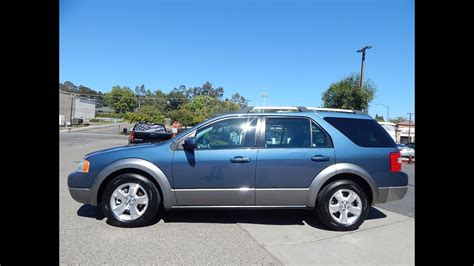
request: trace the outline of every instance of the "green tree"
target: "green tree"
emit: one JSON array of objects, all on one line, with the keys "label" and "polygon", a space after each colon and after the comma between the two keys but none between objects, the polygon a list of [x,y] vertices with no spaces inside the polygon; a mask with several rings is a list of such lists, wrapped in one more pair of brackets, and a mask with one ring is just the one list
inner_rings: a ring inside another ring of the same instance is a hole
[{"label": "green tree", "polygon": [[215,101],[211,107],[207,118],[211,118],[211,117],[226,113],[238,111],[240,109],[241,109],[239,105],[238,104],[234,102],[229,100],[224,100],[226,101]]},{"label": "green tree", "polygon": [[136,112],[127,112],[125,118],[131,122],[144,122],[159,123],[163,123],[165,117],[163,113],[158,109],[154,106],[148,105],[147,106],[143,106]]},{"label": "green tree", "polygon": [[378,116],[378,113],[377,115],[376,113],[375,118],[376,121],[385,122],[384,118],[382,117],[384,116]]},{"label": "green tree", "polygon": [[195,125],[197,120],[194,115],[190,110],[183,108],[180,109],[171,111],[168,116],[171,118],[173,122],[178,122],[182,124],[184,126],[188,126]]},{"label": "green tree", "polygon": [[146,95],[146,92],[144,84],[140,85],[142,86],[136,86],[135,89],[135,95],[137,96],[139,104],[140,107],[143,102],[142,98],[143,99]]},{"label": "green tree", "polygon": [[398,123],[403,121],[407,121],[408,120],[407,118],[402,116],[400,116],[390,119],[390,122],[394,123]]},{"label": "green tree", "polygon": [[181,106],[189,101],[186,97],[185,92],[182,90],[175,88],[173,90],[166,95],[167,100],[166,104],[167,110],[176,110],[180,108]]},{"label": "green tree", "polygon": [[85,97],[95,99],[96,101],[96,107],[99,108],[105,106],[106,106],[105,98],[103,94],[102,93],[90,88],[83,85],[76,86],[76,85],[69,81],[65,81],[67,82],[61,83],[60,82],[59,86],[60,91],[70,92],[73,93],[78,94]]},{"label": "green tree", "polygon": [[193,98],[197,96],[207,96],[213,98],[220,98],[222,97],[224,93],[224,89],[222,87],[214,88],[212,84],[208,81],[206,81],[201,87],[197,87],[189,88],[186,92],[186,96],[189,98]]},{"label": "green tree", "polygon": [[106,101],[109,107],[113,109],[117,113],[122,113],[134,111],[134,109],[138,107],[138,102],[136,97],[133,91],[128,87],[114,86],[110,92],[106,94]]},{"label": "green tree", "polygon": [[322,95],[323,106],[327,108],[335,108],[350,109],[366,111],[368,110],[369,103],[373,100],[375,96],[376,88],[370,80],[364,81],[364,86],[363,91],[360,87],[360,75],[353,74],[345,77],[339,81],[330,85],[330,86]]},{"label": "green tree", "polygon": [[234,93],[231,97],[231,101],[239,105],[240,109],[241,108],[247,107],[247,100],[242,96],[238,93]]},{"label": "green tree", "polygon": [[187,103],[188,104],[183,105],[183,109],[190,111],[193,115],[192,118],[191,125],[194,125],[210,117],[210,113],[211,111],[212,105],[219,101],[215,99],[208,96],[197,96]]}]

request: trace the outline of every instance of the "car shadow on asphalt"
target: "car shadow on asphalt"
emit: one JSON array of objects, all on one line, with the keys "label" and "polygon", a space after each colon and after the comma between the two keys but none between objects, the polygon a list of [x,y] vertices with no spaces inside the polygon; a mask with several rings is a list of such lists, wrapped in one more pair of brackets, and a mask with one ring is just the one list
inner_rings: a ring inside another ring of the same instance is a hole
[{"label": "car shadow on asphalt", "polygon": [[[162,220],[165,223],[244,223],[258,224],[279,225],[307,225],[324,230],[329,230],[316,216],[312,211],[304,210],[263,210],[229,209],[216,209],[210,210],[203,209],[201,210],[192,209],[188,210],[176,210],[164,212],[161,209],[149,225],[155,224]],[[101,221],[105,218],[99,208],[88,204],[84,204],[77,210],[77,215],[83,217],[94,218]],[[371,207],[368,215],[367,220],[380,219],[387,217],[383,212],[378,209]]]},{"label": "car shadow on asphalt", "polygon": [[[312,211],[304,210],[265,210],[225,209],[220,209],[216,210],[176,210],[162,213],[160,218],[166,223],[171,223],[175,222],[182,223],[246,223],[257,224],[280,225],[308,225],[319,229],[328,230],[328,229],[317,217]],[[367,220],[375,219],[379,219],[387,217],[383,212],[371,206]]]},{"label": "car shadow on asphalt", "polygon": [[98,220],[102,220],[106,217],[102,214],[102,212],[98,207],[88,204],[83,204],[77,211],[77,215],[82,217],[93,218],[97,219]]}]

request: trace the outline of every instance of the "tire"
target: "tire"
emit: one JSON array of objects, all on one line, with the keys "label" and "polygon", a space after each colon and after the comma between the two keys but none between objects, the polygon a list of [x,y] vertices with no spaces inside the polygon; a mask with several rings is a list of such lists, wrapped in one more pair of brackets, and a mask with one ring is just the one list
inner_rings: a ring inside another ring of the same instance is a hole
[{"label": "tire", "polygon": [[146,178],[138,174],[130,173],[126,173],[113,178],[107,185],[101,199],[101,205],[103,212],[107,218],[107,223],[114,226],[123,227],[139,227],[147,225],[151,221],[158,211],[161,203],[161,196],[159,190],[153,182]]},{"label": "tire", "polygon": [[[369,205],[366,193],[364,191],[357,183],[349,180],[337,180],[325,186],[319,193],[317,197],[315,209],[316,214],[324,224],[328,226],[330,229],[338,231],[349,231],[357,229],[366,219],[369,211]],[[357,197],[350,196],[352,191]],[[329,208],[331,204],[333,207]]]}]

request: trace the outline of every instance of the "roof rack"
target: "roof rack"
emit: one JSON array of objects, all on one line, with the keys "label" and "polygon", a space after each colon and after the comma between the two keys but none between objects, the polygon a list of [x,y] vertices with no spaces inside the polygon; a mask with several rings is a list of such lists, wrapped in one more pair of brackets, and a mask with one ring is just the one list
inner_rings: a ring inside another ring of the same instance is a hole
[{"label": "roof rack", "polygon": [[357,110],[344,109],[332,108],[311,107],[297,106],[249,106],[251,107],[246,107],[238,111],[238,113],[248,113],[271,112],[339,112],[348,113],[365,114],[367,113]]}]

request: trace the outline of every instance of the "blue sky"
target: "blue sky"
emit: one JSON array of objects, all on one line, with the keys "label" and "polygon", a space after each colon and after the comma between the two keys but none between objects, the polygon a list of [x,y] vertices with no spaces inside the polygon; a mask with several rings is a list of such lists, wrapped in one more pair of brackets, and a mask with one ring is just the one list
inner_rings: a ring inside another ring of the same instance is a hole
[{"label": "blue sky", "polygon": [[113,85],[128,86],[133,89],[138,85],[144,84],[147,89],[169,91],[182,84],[188,87],[200,85],[207,81],[224,88],[226,98],[237,92],[250,100],[250,105],[262,105],[261,92],[268,92],[267,105],[292,105],[321,106],[321,95],[331,84],[347,75],[360,72],[361,55],[355,51],[367,44],[374,47],[367,51],[364,76],[372,81],[378,88],[376,97],[369,107],[369,114],[386,115],[386,108],[375,104],[380,103],[390,106],[390,117],[405,116],[414,109],[414,0],[320,0],[271,1],[267,0],[166,0],[60,0],[60,82],[71,81],[77,85],[81,84],[102,92],[110,91]]}]

